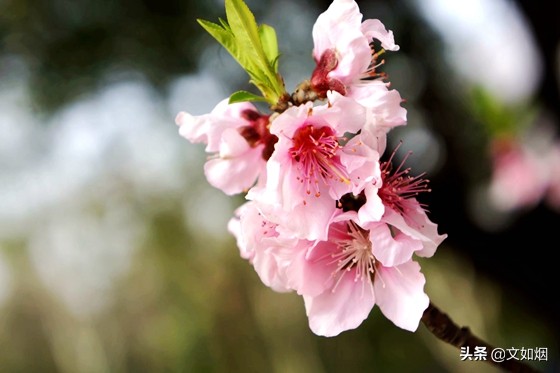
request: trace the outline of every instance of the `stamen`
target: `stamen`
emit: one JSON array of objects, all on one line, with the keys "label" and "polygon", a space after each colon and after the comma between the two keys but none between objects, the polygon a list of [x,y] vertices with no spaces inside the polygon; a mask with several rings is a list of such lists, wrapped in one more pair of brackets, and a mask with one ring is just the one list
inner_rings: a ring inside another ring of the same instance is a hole
[{"label": "stamen", "polygon": [[319,197],[321,185],[329,184],[333,180],[343,182],[349,184],[350,180],[340,161],[338,154],[340,147],[338,140],[334,135],[334,131],[328,126],[317,128],[312,125],[304,125],[297,130],[292,139],[293,145],[290,149],[290,154],[293,160],[298,163],[298,168],[300,172],[299,181],[306,184],[306,192]]},{"label": "stamen", "polygon": [[[432,191],[428,187],[429,180],[423,178],[427,173],[422,173],[416,176],[409,176],[411,168],[403,168],[404,164],[412,152],[410,151],[405,154],[402,161],[394,171],[392,165],[392,161],[397,151],[402,144],[402,140],[391,154],[389,160],[381,164],[381,170],[382,186],[379,191],[379,196],[385,205],[390,207],[401,214],[405,215],[408,208],[408,200],[419,195],[419,193]],[[424,210],[428,207],[424,204],[419,204]]]},{"label": "stamen", "polygon": [[377,72],[376,70],[381,66],[385,64],[385,60],[383,59],[378,62],[380,56],[386,52],[383,48],[378,51],[375,51],[375,43],[371,41],[370,45],[371,51],[371,59],[370,63],[368,67],[362,74],[361,80],[368,80],[383,79],[387,78],[387,74],[383,72]]},{"label": "stamen", "polygon": [[328,263],[337,265],[331,276],[337,278],[331,292],[335,292],[343,277],[350,271],[354,271],[354,282],[362,281],[362,293],[368,284],[373,295],[373,278],[375,271],[376,260],[372,252],[371,242],[368,236],[368,232],[359,227],[353,222],[347,223],[347,238],[334,240],[334,242],[339,250],[331,255],[332,260]]}]

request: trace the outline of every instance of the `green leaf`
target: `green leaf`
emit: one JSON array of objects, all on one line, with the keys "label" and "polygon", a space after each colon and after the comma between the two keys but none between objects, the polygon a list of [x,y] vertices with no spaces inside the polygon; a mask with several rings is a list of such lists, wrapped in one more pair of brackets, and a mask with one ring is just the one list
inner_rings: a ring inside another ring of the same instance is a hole
[{"label": "green leaf", "polygon": [[[258,66],[258,72],[255,71],[259,80],[267,80],[272,83],[278,80],[270,64],[264,51],[259,33],[259,29],[255,20],[254,16],[245,3],[241,0],[225,0],[227,20],[240,48],[247,54],[247,58],[251,61],[253,65]],[[276,88],[274,85],[270,88]]]},{"label": "green leaf", "polygon": [[[272,26],[264,25],[258,26],[253,15],[243,0],[225,0],[226,14],[226,20],[219,18],[219,24],[199,19],[198,23],[225,48],[250,76],[250,83],[255,85],[261,92],[264,98],[259,98],[274,105],[279,102],[282,97],[286,95],[283,79],[278,73],[278,66],[279,54],[276,33]],[[241,101],[255,100],[256,95],[250,96],[239,96]],[[234,95],[234,100],[238,97]]]},{"label": "green leaf", "polygon": [[256,95],[250,92],[242,90],[241,90],[232,94],[229,99],[229,104],[241,102],[252,101],[260,101],[264,102],[268,101],[264,97]]},{"label": "green leaf", "polygon": [[256,57],[250,54],[247,54],[244,47],[239,45],[239,41],[232,32],[227,22],[220,18],[221,25],[208,21],[199,19],[198,21],[200,25],[224,47],[240,65],[244,68],[254,81],[262,82],[262,84],[256,85],[261,89],[264,85],[265,89],[262,93],[270,95],[270,87],[274,87],[266,74],[262,72],[262,69],[254,63]]},{"label": "green leaf", "polygon": [[270,26],[265,24],[261,24],[258,29],[261,42],[267,59],[269,64],[273,69],[276,73],[278,69],[278,61],[279,55],[277,38],[275,30]]},{"label": "green leaf", "polygon": [[471,93],[471,104],[474,112],[485,125],[490,135],[496,137],[520,133],[528,127],[534,120],[535,111],[529,103],[523,103],[510,106],[502,102],[481,86],[476,86]]},{"label": "green leaf", "polygon": [[219,21],[223,28],[231,32],[231,29],[229,25],[225,20],[220,17],[219,20]]},{"label": "green leaf", "polygon": [[[236,41],[234,36],[230,29],[227,29],[215,23],[209,21],[198,19],[199,24],[212,36],[228,51],[237,62],[247,70],[246,66],[251,63],[246,57]],[[222,19],[221,22],[225,22]]]},{"label": "green leaf", "polygon": [[245,3],[241,0],[226,0],[225,2],[226,14],[229,25],[239,45],[246,47],[245,52],[254,54],[256,56],[264,56],[264,52],[261,44],[257,25],[254,16]]}]

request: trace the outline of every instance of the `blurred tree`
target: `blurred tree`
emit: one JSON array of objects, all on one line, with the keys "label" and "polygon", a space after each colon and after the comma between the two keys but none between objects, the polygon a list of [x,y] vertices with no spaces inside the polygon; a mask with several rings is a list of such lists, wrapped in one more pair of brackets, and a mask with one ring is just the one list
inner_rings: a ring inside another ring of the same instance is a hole
[{"label": "blurred tree", "polygon": [[523,0],[517,0],[516,2],[522,10],[531,28],[543,60],[543,75],[537,93],[537,98],[555,118],[555,122],[558,127],[560,116],[560,78],[559,74],[560,68],[559,52],[560,40],[560,13],[554,11],[548,6],[544,6],[533,1]]},{"label": "blurred tree", "polygon": [[192,70],[205,44],[199,41],[203,31],[194,19],[198,17],[216,18],[221,9],[208,2],[189,0],[168,0],[164,1],[150,0],[134,1],[126,0],[78,1],[58,0],[46,2],[35,0],[7,0],[0,3],[0,53],[4,56],[14,56],[23,59],[30,69],[30,83],[34,97],[40,109],[52,111],[81,95],[101,86],[109,80],[138,72],[156,87],[163,87],[174,77]]}]

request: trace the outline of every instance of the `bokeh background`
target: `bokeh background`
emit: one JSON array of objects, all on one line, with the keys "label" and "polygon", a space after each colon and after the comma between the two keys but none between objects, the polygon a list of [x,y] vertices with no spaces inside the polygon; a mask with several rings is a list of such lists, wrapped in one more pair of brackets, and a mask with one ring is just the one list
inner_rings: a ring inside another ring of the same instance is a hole
[{"label": "bokeh background", "polygon": [[[316,337],[308,328],[302,299],[295,294],[279,294],[263,286],[248,263],[241,259],[225,224],[244,197],[230,198],[209,186],[203,176],[204,150],[180,137],[173,119],[180,110],[202,115],[236,89],[249,89],[247,77],[230,56],[197,25],[196,17],[215,21],[224,15],[223,1],[169,0],[0,0],[0,372],[498,372],[487,364],[461,361],[458,350],[439,342],[421,325],[415,334],[400,330],[384,318],[376,307],[361,327],[334,338]],[[433,258],[421,261],[430,298],[460,325],[468,325],[478,335],[503,348],[548,348],[548,362],[528,362],[546,372],[559,372],[559,317],[557,253],[560,204],[552,193],[560,175],[552,150],[559,141],[559,13],[538,2],[498,0],[452,1],[437,0],[358,1],[365,18],[379,18],[394,32],[401,51],[386,54],[384,70],[406,101],[409,125],[389,133],[392,146],[403,140],[402,151],[414,151],[406,164],[430,178],[432,191],[419,199],[428,204],[431,218],[448,237]],[[311,27],[331,1],[247,0],[258,20],[276,28],[281,52],[280,68],[289,91],[313,71]],[[536,162],[506,174],[505,181],[495,182],[501,164],[495,157],[504,149],[526,148]],[[539,183],[532,170],[542,165],[547,183]]]}]

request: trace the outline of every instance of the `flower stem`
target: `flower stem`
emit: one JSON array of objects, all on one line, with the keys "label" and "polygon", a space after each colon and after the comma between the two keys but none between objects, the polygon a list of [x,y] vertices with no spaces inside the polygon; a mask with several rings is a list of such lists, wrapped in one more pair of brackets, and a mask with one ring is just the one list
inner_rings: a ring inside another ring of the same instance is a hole
[{"label": "flower stem", "polygon": [[467,347],[471,353],[475,351],[475,347],[484,347],[489,357],[484,361],[495,365],[509,372],[539,372],[535,369],[521,361],[514,358],[506,358],[501,361],[496,361],[490,357],[494,347],[471,333],[469,327],[459,327],[450,317],[435,306],[430,302],[429,306],[424,312],[421,320],[430,332],[439,339],[458,348]]}]

